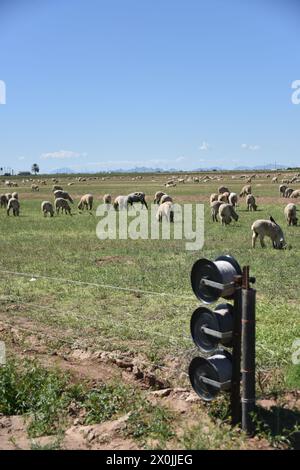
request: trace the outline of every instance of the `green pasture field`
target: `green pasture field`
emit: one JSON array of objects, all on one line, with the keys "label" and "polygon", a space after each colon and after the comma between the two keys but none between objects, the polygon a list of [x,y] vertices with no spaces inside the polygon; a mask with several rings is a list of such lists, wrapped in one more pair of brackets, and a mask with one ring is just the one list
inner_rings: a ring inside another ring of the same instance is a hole
[{"label": "green pasture field", "polygon": [[[99,240],[96,236],[96,226],[99,220],[95,214],[95,209],[105,193],[111,193],[113,197],[139,190],[145,191],[147,202],[152,201],[155,191],[163,190],[168,175],[143,175],[142,180],[132,180],[134,175],[113,176],[80,182],[68,187],[67,182],[75,181],[75,177],[58,176],[59,182],[74,197],[73,216],[62,215],[44,218],[39,206],[43,200],[53,200],[51,179],[47,178],[47,186],[40,186],[40,192],[31,192],[30,183],[23,184],[20,178],[18,190],[21,206],[20,217],[7,217],[5,209],[0,209],[0,306],[1,318],[11,322],[29,322],[39,328],[50,327],[54,337],[78,342],[86,347],[107,350],[123,350],[143,355],[146,361],[161,365],[175,365],[172,379],[176,381],[177,371],[184,371],[194,351],[189,330],[190,316],[199,303],[191,291],[190,273],[193,262],[202,257],[212,259],[221,254],[232,254],[242,265],[249,264],[256,279],[257,299],[257,369],[266,376],[264,385],[268,391],[294,389],[300,386],[298,366],[292,365],[293,343],[300,335],[300,302],[299,277],[300,227],[288,227],[283,217],[283,209],[288,200],[279,197],[278,184],[272,184],[270,179],[257,178],[252,181],[252,192],[257,197],[258,212],[246,212],[245,199],[240,199],[238,208],[239,220],[225,227],[210,220],[209,195],[223,183],[237,193],[245,183],[240,179],[231,179],[231,175],[224,175],[222,181],[182,184],[166,190],[178,204],[192,202],[205,204],[205,241],[203,249],[196,251],[185,251],[185,240]],[[282,227],[288,244],[287,250],[274,250],[269,240],[265,249],[261,248],[258,240],[256,249],[251,248],[251,225],[255,219],[268,218],[271,214]],[[80,196],[88,192],[94,194],[95,202],[92,213],[79,213],[77,206]],[[150,294],[121,290],[98,286],[103,285],[150,291]],[[28,278],[3,272],[28,273]],[[8,192],[1,182],[0,192]],[[31,280],[36,274],[46,277]],[[93,284],[71,283],[70,280]]]}]

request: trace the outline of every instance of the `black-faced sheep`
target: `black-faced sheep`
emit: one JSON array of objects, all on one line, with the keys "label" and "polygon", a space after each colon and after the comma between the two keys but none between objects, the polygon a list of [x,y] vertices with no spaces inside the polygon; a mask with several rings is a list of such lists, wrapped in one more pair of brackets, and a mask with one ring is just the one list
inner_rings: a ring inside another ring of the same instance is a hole
[{"label": "black-faced sheep", "polygon": [[145,198],[145,193],[141,192],[134,192],[136,193],[132,193],[127,196],[127,204],[133,206],[133,203],[141,202],[142,206],[146,205],[145,206],[147,210],[148,208]]},{"label": "black-faced sheep", "polygon": [[167,193],[160,191],[159,191],[155,193],[154,199],[153,203],[154,201],[154,204],[159,204],[162,197],[163,196]]},{"label": "black-faced sheep", "polygon": [[253,224],[251,228],[252,232],[252,247],[255,248],[256,241],[259,236],[260,242],[262,247],[265,247],[264,238],[266,236],[271,238],[272,242],[273,248],[278,249],[282,249],[286,247],[286,244],[283,232],[279,225],[276,223],[272,217],[270,217],[270,220],[256,220]]},{"label": "black-faced sheep", "polygon": [[162,204],[166,202],[173,202],[173,198],[170,196],[166,194],[165,194],[161,197],[160,202],[160,204]]},{"label": "black-faced sheep", "polygon": [[220,202],[227,203],[228,205],[229,201],[229,197],[230,193],[229,192],[225,192],[221,194],[218,197],[218,201]]},{"label": "black-faced sheep", "polygon": [[70,201],[73,205],[73,200],[69,194],[67,192],[59,190],[55,190],[57,191],[54,191],[54,195],[55,199],[60,198]]},{"label": "black-faced sheep", "polygon": [[228,188],[224,186],[220,186],[218,189],[218,193],[221,194],[225,193],[226,191],[226,193],[230,193],[230,192]]}]

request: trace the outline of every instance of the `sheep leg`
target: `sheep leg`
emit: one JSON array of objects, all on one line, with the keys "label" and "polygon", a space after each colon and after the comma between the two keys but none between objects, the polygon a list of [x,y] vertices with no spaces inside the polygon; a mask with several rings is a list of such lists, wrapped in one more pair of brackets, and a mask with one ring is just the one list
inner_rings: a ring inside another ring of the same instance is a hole
[{"label": "sheep leg", "polygon": [[259,236],[261,245],[262,248],[265,248],[266,244],[265,246],[264,240],[264,236],[262,235]]},{"label": "sheep leg", "polygon": [[255,248],[255,246],[258,235],[257,233],[253,231],[252,238],[252,248]]}]

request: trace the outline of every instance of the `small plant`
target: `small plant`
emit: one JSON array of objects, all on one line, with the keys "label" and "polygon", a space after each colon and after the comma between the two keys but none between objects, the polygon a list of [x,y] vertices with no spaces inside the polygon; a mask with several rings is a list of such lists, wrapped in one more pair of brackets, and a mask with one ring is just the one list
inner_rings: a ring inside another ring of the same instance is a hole
[{"label": "small plant", "polygon": [[83,406],[86,409],[85,424],[90,424],[99,423],[110,419],[121,412],[126,413],[131,409],[136,398],[136,392],[131,388],[121,385],[110,385],[104,384],[98,388],[94,389],[87,393]]},{"label": "small plant", "polygon": [[162,407],[151,404],[147,402],[142,402],[140,406],[131,413],[127,423],[126,434],[136,439],[145,445],[149,439],[156,440],[158,441],[161,448],[165,447],[165,443],[173,437],[174,433],[172,427],[172,416],[170,411]]}]

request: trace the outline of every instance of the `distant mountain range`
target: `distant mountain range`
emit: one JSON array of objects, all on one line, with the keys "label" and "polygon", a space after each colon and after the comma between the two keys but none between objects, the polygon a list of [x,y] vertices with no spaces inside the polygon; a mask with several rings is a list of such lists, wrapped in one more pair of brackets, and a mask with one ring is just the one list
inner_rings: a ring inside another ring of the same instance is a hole
[{"label": "distant mountain range", "polygon": [[260,170],[267,171],[280,170],[287,169],[288,165],[276,164],[272,163],[272,164],[259,165],[253,166],[238,166],[234,168],[230,169],[226,169],[221,167],[214,167],[198,168],[191,170],[184,169],[180,170],[175,168],[167,169],[160,168],[142,167],[137,167],[129,169],[121,169],[123,168],[108,170],[104,170],[92,171],[89,169],[84,169],[76,171],[66,167],[56,169],[49,172],[51,174],[62,174],[91,173],[169,173],[180,172],[184,173],[191,172],[231,171],[256,171]]}]

